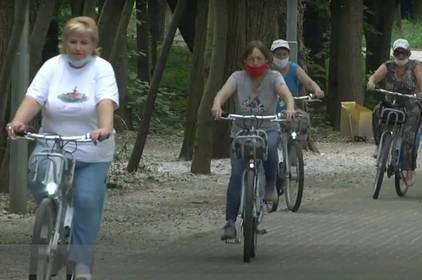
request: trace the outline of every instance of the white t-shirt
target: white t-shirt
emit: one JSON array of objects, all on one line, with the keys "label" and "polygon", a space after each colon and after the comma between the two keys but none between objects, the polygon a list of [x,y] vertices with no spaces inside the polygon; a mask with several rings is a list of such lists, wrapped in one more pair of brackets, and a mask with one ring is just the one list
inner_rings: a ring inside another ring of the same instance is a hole
[{"label": "white t-shirt", "polygon": [[[66,55],[58,55],[46,61],[39,70],[33,80],[28,89],[26,94],[30,96],[43,106],[42,113],[42,123],[40,132],[45,133],[52,133],[64,136],[77,136],[86,134],[97,128],[97,124],[96,105],[103,99],[111,99],[115,104],[116,109],[119,104],[118,90],[113,69],[110,63],[100,57],[94,56],[88,64],[79,69],[76,69],[69,66]],[[95,145],[91,143],[86,144],[82,143],[78,144],[76,150],[73,154],[76,160],[86,162],[107,162],[112,160],[114,151],[114,135],[109,138]],[[71,151],[75,150],[74,143],[70,143],[66,146],[66,150]]]}]

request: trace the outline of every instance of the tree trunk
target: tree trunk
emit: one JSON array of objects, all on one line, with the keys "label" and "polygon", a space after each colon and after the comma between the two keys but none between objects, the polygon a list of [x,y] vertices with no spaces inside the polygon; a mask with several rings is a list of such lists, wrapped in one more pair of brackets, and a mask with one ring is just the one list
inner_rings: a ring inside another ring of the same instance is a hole
[{"label": "tree trunk", "polygon": [[[0,134],[3,135],[4,133],[4,128],[6,121],[6,113],[8,110],[8,102],[10,82],[11,76],[12,71],[10,71],[15,58],[15,54],[18,48],[19,40],[24,26],[25,18],[25,5],[26,5],[24,0],[23,0],[13,2],[18,6],[16,8],[20,13],[18,17],[13,21],[13,26],[11,31],[9,34],[9,38],[6,52],[4,56],[3,63],[0,70],[0,130],[1,130]],[[12,9],[11,14],[12,19],[14,13]],[[6,15],[6,20],[8,17]]]},{"label": "tree trunk", "polygon": [[213,13],[215,21],[214,26],[213,50],[210,68],[210,73],[198,111],[198,118],[195,136],[194,150],[191,168],[191,173],[197,173],[206,174],[210,173],[210,169],[213,147],[213,139],[214,121],[210,110],[216,93],[223,82],[224,76],[224,62],[226,55],[227,34],[228,26],[228,20],[227,5],[225,0],[211,0],[213,3]]},{"label": "tree trunk", "polygon": [[100,41],[100,47],[102,47],[102,57],[107,60],[111,60],[111,54],[114,42],[116,37],[118,37],[118,32],[120,20],[123,10],[125,5],[128,0],[122,1],[106,0],[104,3],[98,22],[99,33]]},{"label": "tree trunk", "polygon": [[72,0],[71,2],[70,0],[71,11],[72,17],[81,16],[83,11],[84,0]]},{"label": "tree trunk", "polygon": [[[8,161],[9,157],[7,153],[7,139],[6,134],[4,129],[4,125],[8,120],[10,103],[9,105],[9,97],[10,91],[8,86],[0,85],[2,89],[0,92],[0,124],[1,122],[0,131],[0,192],[8,192],[8,172],[9,174]],[[0,1],[0,72],[2,71],[2,67],[6,62],[7,48],[9,41],[13,24],[14,5],[14,1]]]},{"label": "tree trunk", "polygon": [[149,46],[150,39],[149,26],[148,13],[147,4],[147,0],[137,0],[136,4],[137,40],[136,38],[137,45],[137,49],[140,54],[137,58],[137,71],[138,77],[141,81],[150,82],[150,76],[149,51],[150,53]]},{"label": "tree trunk", "polygon": [[44,1],[41,5],[38,10],[36,19],[33,27],[31,33],[29,40],[30,48],[30,81],[32,79],[41,65],[42,61],[42,57],[43,51],[47,36],[50,24],[52,18],[57,4],[57,0],[51,1]]},{"label": "tree trunk", "polygon": [[390,45],[394,18],[399,2],[398,0],[366,0],[364,2],[366,7],[364,21],[369,28],[364,29],[366,41],[366,73],[372,73],[384,62],[390,58]]},{"label": "tree trunk", "polygon": [[82,13],[82,15],[90,17],[94,19],[95,21],[97,18],[96,9],[97,5],[97,1],[95,0],[85,0],[84,3]]},{"label": "tree trunk", "polygon": [[103,10],[99,19],[100,39],[101,45],[103,48],[103,57],[111,62],[115,70],[116,78],[119,90],[119,98],[120,106],[118,113],[131,128],[132,121],[130,111],[128,106],[127,85],[128,76],[127,37],[127,28],[134,2],[134,0],[128,0],[124,1],[107,1],[104,3]]},{"label": "tree trunk", "polygon": [[130,172],[136,171],[143,153],[143,151],[149,130],[150,122],[160,82],[166,62],[174,37],[177,27],[181,20],[184,10],[187,5],[187,0],[179,0],[167,35],[165,39],[161,53],[154,71],[148,96],[146,102],[140,126],[138,130],[136,141],[130,158],[128,164],[127,170]]},{"label": "tree trunk", "polygon": [[151,54],[150,52],[151,58],[151,64],[152,66],[151,73],[153,73],[155,69],[154,68],[157,62],[158,45],[161,37],[159,33],[160,32],[157,24],[152,24],[158,22],[161,20],[161,9],[159,1],[155,0],[148,0],[148,4],[149,22],[151,22],[150,26],[149,24],[151,37],[150,38]]},{"label": "tree trunk", "polygon": [[186,160],[190,160],[192,159],[196,122],[198,109],[204,90],[204,60],[208,55],[204,55],[207,35],[208,11],[209,1],[199,1],[198,3],[195,27],[196,32],[193,53],[191,74],[190,77],[189,97],[187,103],[186,122],[184,128],[184,139],[179,158]]},{"label": "tree trunk", "polygon": [[362,80],[362,72],[361,57],[363,14],[363,0],[352,1],[340,0],[331,2],[332,24],[330,63],[329,82],[329,88],[327,97],[328,101],[328,111],[330,119],[335,128],[339,129],[340,117],[340,101],[355,101],[362,104],[364,99],[364,94]]},{"label": "tree trunk", "polygon": [[[183,38],[191,52],[193,52],[194,45],[196,33],[195,32],[195,24],[196,20],[195,20],[197,12],[197,6],[199,1],[191,0],[189,0],[187,6],[188,4],[188,7],[185,11],[180,25],[179,28],[181,34]],[[167,2],[171,10],[174,11],[177,1],[178,0],[167,0]]]}]

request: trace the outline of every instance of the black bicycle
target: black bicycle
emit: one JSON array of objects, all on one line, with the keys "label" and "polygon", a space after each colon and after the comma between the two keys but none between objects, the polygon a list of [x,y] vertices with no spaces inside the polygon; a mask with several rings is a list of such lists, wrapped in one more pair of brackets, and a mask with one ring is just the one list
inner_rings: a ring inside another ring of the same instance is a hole
[{"label": "black bicycle", "polygon": [[[267,159],[268,152],[267,133],[263,130],[259,128],[263,121],[269,121],[278,119],[276,115],[267,116],[228,114],[224,113],[221,119],[235,121],[241,129],[237,133],[232,142],[231,151],[237,159],[242,159],[245,163],[245,170],[243,171],[241,191],[241,199],[238,216],[236,223],[236,233],[243,232],[243,258],[244,262],[249,262],[251,258],[255,257],[257,245],[257,228],[263,217],[265,211],[263,198],[265,189],[265,177],[263,165],[263,160]],[[240,243],[240,238],[238,235],[233,242]]]},{"label": "black bicycle", "polygon": [[29,272],[29,280],[50,280],[62,267],[66,266],[66,279],[71,280],[73,276],[73,268],[67,261],[72,236],[73,206],[72,186],[75,166],[75,161],[72,155],[73,151],[65,151],[65,147],[70,143],[75,144],[75,151],[77,148],[77,144],[91,142],[89,134],[81,136],[71,137],[67,137],[56,135],[48,135],[25,132],[22,137],[31,140],[36,140],[44,142],[47,146],[51,144],[49,148],[33,154],[29,161],[29,180],[43,184],[47,196],[41,201],[37,209],[32,234],[32,243],[30,255]]},{"label": "black bicycle", "polygon": [[408,190],[408,186],[404,183],[400,182],[403,176],[400,166],[400,158],[403,139],[403,126],[405,123],[407,117],[405,107],[401,105],[397,104],[397,98],[402,98],[419,99],[414,95],[408,95],[376,88],[375,91],[391,96],[391,101],[381,103],[380,107],[379,122],[382,131],[377,153],[376,173],[373,194],[373,199],[378,199],[380,192],[385,172],[388,178],[394,175],[395,179],[395,189],[398,196],[404,196]]}]

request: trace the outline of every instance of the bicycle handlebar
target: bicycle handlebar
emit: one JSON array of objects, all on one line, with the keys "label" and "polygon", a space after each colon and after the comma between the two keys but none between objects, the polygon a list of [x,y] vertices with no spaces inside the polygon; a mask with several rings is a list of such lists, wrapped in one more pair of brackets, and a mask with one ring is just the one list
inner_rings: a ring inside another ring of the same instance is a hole
[{"label": "bicycle handlebar", "polygon": [[[231,120],[233,121],[239,119],[248,120],[246,119],[259,120],[268,120],[272,122],[282,122],[289,121],[287,118],[287,113],[284,111],[274,115],[248,115],[232,114],[225,112],[222,113],[221,119],[226,120]],[[299,111],[295,111],[295,117],[299,117],[303,115],[303,113]]]},{"label": "bicycle handlebar", "polygon": [[90,135],[90,133],[84,134],[86,135],[74,136],[66,136],[54,135],[42,134],[27,132],[23,132],[20,136],[23,138],[30,140],[43,140],[52,141],[59,140],[64,141],[79,142],[83,143],[92,142]]},{"label": "bicycle handlebar", "polygon": [[377,88],[373,90],[379,92],[383,93],[397,96],[404,97],[411,99],[415,99],[422,100],[422,98],[418,97],[416,94],[408,95],[410,94],[405,94],[397,92],[389,91],[384,89],[378,88]]},{"label": "bicycle handlebar", "polygon": [[323,101],[314,95],[315,94],[310,93],[304,96],[293,97],[295,101],[296,100],[301,100],[305,102],[321,102]]},{"label": "bicycle handlebar", "polygon": [[274,120],[278,118],[278,116],[276,115],[267,115],[263,116],[259,115],[248,115],[232,114],[225,112],[223,112],[221,118],[221,119],[226,120],[246,119],[250,119],[269,120]]}]

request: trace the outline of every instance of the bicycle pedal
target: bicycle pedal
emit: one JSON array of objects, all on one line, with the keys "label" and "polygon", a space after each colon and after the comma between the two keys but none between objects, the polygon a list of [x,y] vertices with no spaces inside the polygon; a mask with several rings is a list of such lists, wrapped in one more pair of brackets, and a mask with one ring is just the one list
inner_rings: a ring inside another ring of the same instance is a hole
[{"label": "bicycle pedal", "polygon": [[240,240],[237,238],[233,238],[235,239],[226,239],[225,242],[227,244],[233,245],[240,244]]}]

